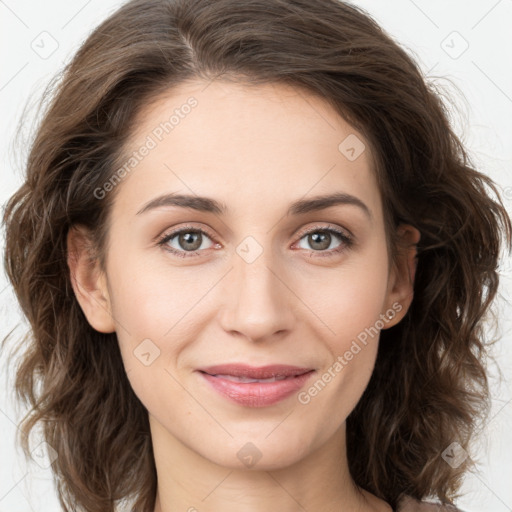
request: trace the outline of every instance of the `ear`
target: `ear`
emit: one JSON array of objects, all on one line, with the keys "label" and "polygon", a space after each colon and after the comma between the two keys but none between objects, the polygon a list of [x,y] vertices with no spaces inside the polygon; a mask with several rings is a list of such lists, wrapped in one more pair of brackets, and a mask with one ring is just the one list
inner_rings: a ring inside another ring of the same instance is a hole
[{"label": "ear", "polygon": [[76,297],[90,325],[99,332],[110,333],[115,331],[115,324],[111,312],[111,301],[108,293],[106,277],[100,268],[99,261],[93,248],[92,238],[89,230],[82,226],[75,225],[70,228],[67,237],[67,261],[70,272],[72,286]]},{"label": "ear", "polygon": [[392,267],[390,273],[388,283],[388,290],[386,299],[387,311],[393,311],[393,315],[389,314],[383,313],[386,318],[384,329],[389,328],[399,323],[406,314],[412,302],[413,298],[414,281],[417,265],[417,245],[421,236],[419,231],[411,225],[402,224],[397,227],[398,247],[397,261]]}]

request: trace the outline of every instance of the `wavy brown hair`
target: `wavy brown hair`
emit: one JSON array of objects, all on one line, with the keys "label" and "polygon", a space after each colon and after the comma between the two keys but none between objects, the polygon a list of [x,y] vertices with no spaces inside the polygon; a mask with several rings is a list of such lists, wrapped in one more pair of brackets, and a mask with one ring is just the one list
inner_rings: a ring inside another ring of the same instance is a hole
[{"label": "wavy brown hair", "polygon": [[468,450],[479,423],[489,413],[489,391],[486,366],[493,340],[484,337],[484,324],[499,283],[497,267],[504,239],[511,248],[511,223],[494,182],[471,163],[468,153],[450,126],[448,110],[434,86],[427,81],[413,59],[363,10],[337,0],[131,0],[110,16],[88,38],[62,73],[46,90],[40,107],[44,110],[28,154],[24,184],[7,202],[3,219],[6,231],[5,266],[23,312],[30,323],[15,379],[16,396],[30,407],[20,426],[19,442],[29,457],[28,433],[41,422],[45,441],[59,454],[52,467],[61,506],[67,511],[110,512],[130,498],[135,512],[154,512],[157,477],[146,409],[135,395],[125,374],[116,335],[99,333],[89,325],[73,293],[67,259],[66,237],[71,225],[85,225],[94,233],[97,256],[103,263],[109,215],[117,188],[100,201],[93,192],[107,181],[125,158],[124,151],[138,113],[163,92],[192,79],[220,79],[249,84],[284,83],[324,98],[348,122],[361,132],[369,143],[382,196],[391,257],[399,250],[393,235],[399,222],[413,225],[421,232],[413,302],[403,322],[382,332],[374,373],[359,403],[347,419],[347,447],[350,472],[356,484],[395,506],[404,493],[417,499],[436,497],[445,504],[454,499],[472,459],[454,469],[441,458],[442,451],[455,441]]}]

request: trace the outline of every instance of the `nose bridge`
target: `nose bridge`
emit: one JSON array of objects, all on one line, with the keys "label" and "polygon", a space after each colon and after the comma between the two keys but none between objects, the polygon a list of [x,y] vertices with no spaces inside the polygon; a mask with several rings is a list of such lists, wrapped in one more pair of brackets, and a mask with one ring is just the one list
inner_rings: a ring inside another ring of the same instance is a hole
[{"label": "nose bridge", "polygon": [[292,324],[292,314],[289,291],[275,274],[278,273],[272,268],[279,266],[269,245],[265,246],[252,237],[247,237],[236,247],[236,254],[233,254],[233,270],[230,274],[227,293],[229,298],[226,303],[226,309],[223,316],[224,328],[229,331],[236,331],[253,340],[261,339],[283,330],[289,329]]}]

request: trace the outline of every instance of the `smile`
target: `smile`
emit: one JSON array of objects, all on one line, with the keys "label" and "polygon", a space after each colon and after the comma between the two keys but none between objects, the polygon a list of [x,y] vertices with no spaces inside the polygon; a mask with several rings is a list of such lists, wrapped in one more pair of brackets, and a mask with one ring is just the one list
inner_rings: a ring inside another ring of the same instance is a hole
[{"label": "smile", "polygon": [[264,407],[274,405],[300,390],[315,371],[310,368],[298,367],[286,365],[273,365],[257,368],[242,364],[232,364],[216,366],[198,370],[202,378],[208,382],[212,389],[230,401],[246,407]]}]

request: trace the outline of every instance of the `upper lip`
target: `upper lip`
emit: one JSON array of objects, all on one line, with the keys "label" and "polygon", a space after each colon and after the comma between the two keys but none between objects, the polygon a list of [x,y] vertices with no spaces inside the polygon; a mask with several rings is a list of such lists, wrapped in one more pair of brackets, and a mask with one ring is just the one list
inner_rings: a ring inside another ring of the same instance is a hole
[{"label": "upper lip", "polygon": [[275,377],[284,376],[288,377],[301,375],[309,372],[313,370],[312,368],[292,366],[281,364],[270,365],[259,367],[254,367],[249,365],[238,363],[211,366],[197,369],[199,371],[213,375],[228,375],[236,377],[244,377],[258,379],[265,379]]}]

